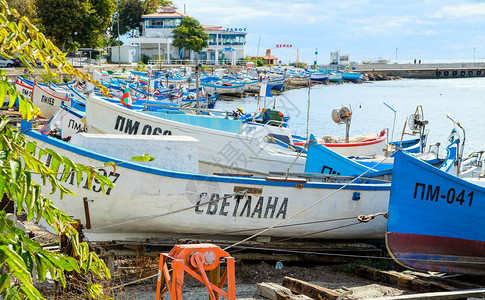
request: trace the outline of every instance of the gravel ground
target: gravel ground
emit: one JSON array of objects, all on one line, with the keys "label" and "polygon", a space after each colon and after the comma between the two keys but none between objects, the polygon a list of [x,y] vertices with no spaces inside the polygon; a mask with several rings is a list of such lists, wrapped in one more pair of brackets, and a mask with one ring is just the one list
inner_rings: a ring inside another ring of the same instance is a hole
[{"label": "gravel ground", "polygon": [[[344,287],[353,291],[353,296],[359,299],[367,299],[379,297],[404,294],[410,292],[400,289],[383,285],[343,272],[342,265],[338,266],[320,265],[301,265],[285,266],[279,270],[273,265],[263,262],[258,264],[236,265],[236,291],[237,299],[265,299],[260,296],[257,287],[257,283],[264,282],[270,282],[282,284],[284,276],[287,276],[306,281],[324,287],[331,289],[341,289]],[[151,279],[140,285],[127,287],[123,290],[117,292],[114,296],[115,299],[154,299],[156,292],[156,279]],[[204,286],[195,280],[187,280],[184,284],[183,299],[208,299],[208,293]],[[168,292],[164,299],[170,299]]]},{"label": "gravel ground", "polygon": [[[306,281],[326,288],[338,290],[344,288],[352,290],[354,298],[365,299],[410,293],[401,289],[376,283],[350,274],[352,264],[342,265],[335,265],[292,263],[283,263],[283,269],[277,269],[274,262],[268,263],[263,261],[258,263],[236,263],[236,291],[237,299],[263,299],[257,289],[257,284],[263,282],[272,282],[281,285],[285,276]],[[124,259],[120,257],[116,262],[116,274],[111,274],[122,279],[125,283],[152,275],[158,268],[158,258],[140,257]],[[104,292],[114,299],[154,299],[156,294],[156,276],[137,285],[132,285],[119,289],[106,288]],[[208,299],[208,293],[204,285],[193,278],[189,278],[184,282],[183,299]],[[48,240],[56,238],[30,222],[25,223],[37,236],[42,235],[42,239]],[[46,282],[40,285],[47,295],[52,295],[53,282]],[[110,281],[109,286],[113,287],[120,284],[119,279]],[[59,299],[72,299],[76,298],[75,294],[69,294]],[[163,299],[170,299],[168,292]],[[378,261],[386,264],[386,261]]]}]

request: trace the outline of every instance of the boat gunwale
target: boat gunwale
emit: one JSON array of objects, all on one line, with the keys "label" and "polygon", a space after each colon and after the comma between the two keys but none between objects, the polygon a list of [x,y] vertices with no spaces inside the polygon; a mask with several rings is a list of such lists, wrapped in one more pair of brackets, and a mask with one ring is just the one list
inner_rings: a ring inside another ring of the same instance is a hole
[{"label": "boat gunwale", "polygon": [[[297,183],[280,181],[268,181],[262,177],[240,178],[236,178],[232,176],[227,176],[204,174],[198,174],[174,171],[156,168],[127,161],[94,152],[46,135],[31,129],[23,132],[26,135],[45,143],[88,158],[98,160],[102,162],[114,162],[121,165],[119,167],[156,175],[181,179],[231,183],[241,184],[271,186],[296,187]],[[297,188],[334,189],[342,188],[348,190],[390,191],[390,184],[360,183],[337,183],[315,182],[308,182],[303,185],[305,186]]]}]

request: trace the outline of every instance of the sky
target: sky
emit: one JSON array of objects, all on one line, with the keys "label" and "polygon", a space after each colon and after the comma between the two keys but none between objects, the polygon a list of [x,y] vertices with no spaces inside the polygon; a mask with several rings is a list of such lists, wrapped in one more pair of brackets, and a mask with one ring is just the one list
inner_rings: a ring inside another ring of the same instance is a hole
[{"label": "sky", "polygon": [[[399,62],[408,63],[416,59],[424,62],[472,62],[485,61],[485,1],[415,0],[396,1],[392,0],[343,0],[323,1],[313,0],[173,0],[174,5],[183,13],[185,4],[186,13],[195,18],[203,25],[218,25],[224,28],[246,28],[246,56],[265,55],[266,49],[271,49],[271,53],[284,63],[295,62],[298,50],[300,62],[312,63],[316,59],[319,64],[328,64],[330,60],[330,52],[339,50],[341,54],[349,54],[351,62],[374,61],[381,58]],[[276,48],[281,44],[292,45],[292,48]]]}]

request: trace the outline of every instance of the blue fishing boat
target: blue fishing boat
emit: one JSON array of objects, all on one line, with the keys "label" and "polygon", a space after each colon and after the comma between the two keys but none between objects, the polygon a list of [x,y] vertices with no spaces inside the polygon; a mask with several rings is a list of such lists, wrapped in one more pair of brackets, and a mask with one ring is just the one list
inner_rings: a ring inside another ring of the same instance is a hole
[{"label": "blue fishing boat", "polygon": [[312,135],[310,135],[310,141],[309,141],[307,157],[305,167],[305,173],[313,173],[348,176],[359,175],[365,172],[369,174],[379,173],[379,175],[390,174],[392,171],[392,164],[388,163],[380,163],[373,161],[366,165],[365,165],[341,155],[318,143],[317,139]]},{"label": "blue fishing boat", "polygon": [[267,84],[271,86],[271,89],[278,90],[280,91],[284,89],[285,79],[286,78],[282,75],[277,75],[271,74],[267,79]]},{"label": "blue fishing boat", "polygon": [[319,71],[311,73],[310,78],[313,81],[317,81],[326,82],[328,79],[328,73],[318,72]]},{"label": "blue fishing boat", "polygon": [[394,166],[389,207],[389,216],[386,237],[386,242],[389,253],[398,263],[411,268],[439,272],[473,274],[485,275],[485,219],[483,215],[485,208],[485,178],[462,179],[427,164],[400,150],[395,156]]},{"label": "blue fishing boat", "polygon": [[423,136],[406,140],[389,142],[389,145],[394,146],[398,149],[403,150],[409,153],[418,153],[423,152],[424,148],[426,147],[427,139],[427,134],[426,132]]},{"label": "blue fishing boat", "polygon": [[357,81],[361,81],[364,79],[363,74],[364,73],[358,73],[346,72],[342,72],[342,79],[345,80],[357,82]]}]

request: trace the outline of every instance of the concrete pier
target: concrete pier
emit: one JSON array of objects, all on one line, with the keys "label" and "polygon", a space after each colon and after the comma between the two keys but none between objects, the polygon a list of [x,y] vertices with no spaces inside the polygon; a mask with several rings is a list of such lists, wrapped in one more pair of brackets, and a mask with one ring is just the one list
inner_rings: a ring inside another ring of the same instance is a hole
[{"label": "concrete pier", "polygon": [[417,78],[421,79],[440,78],[440,79],[453,78],[481,77],[485,77],[485,63],[441,63],[439,64],[370,64],[356,65],[352,68],[354,72],[362,72],[376,76],[380,75],[385,76],[398,76],[404,78]]}]

